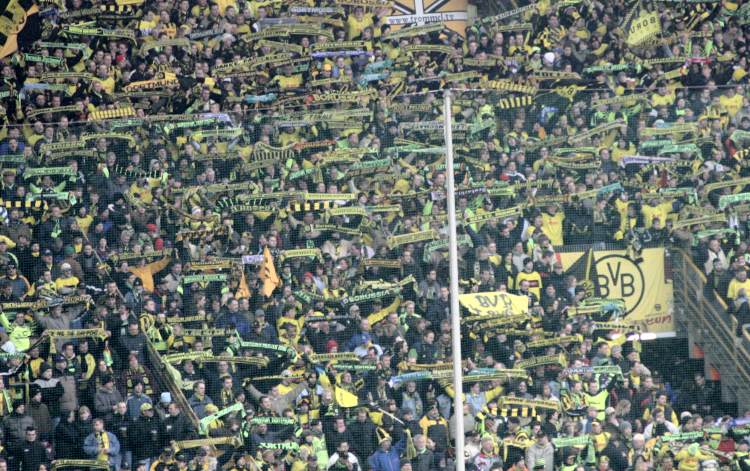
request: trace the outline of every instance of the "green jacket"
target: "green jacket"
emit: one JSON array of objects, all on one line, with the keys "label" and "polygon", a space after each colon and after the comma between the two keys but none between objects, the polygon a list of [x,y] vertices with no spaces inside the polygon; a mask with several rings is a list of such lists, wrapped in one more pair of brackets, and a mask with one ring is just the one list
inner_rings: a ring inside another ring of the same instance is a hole
[{"label": "green jacket", "polygon": [[30,338],[33,333],[31,328],[25,325],[21,326],[14,323],[10,323],[5,313],[0,313],[0,322],[9,336],[10,340],[18,351],[21,352],[27,351],[30,347]]}]

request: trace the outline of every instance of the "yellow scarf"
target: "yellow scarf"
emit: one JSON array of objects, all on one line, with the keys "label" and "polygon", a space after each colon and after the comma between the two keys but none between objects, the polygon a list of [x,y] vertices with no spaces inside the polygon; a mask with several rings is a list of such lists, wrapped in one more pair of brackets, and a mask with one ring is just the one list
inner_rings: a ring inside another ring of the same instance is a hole
[{"label": "yellow scarf", "polygon": [[100,451],[99,455],[98,455],[97,459],[101,461],[108,461],[108,453],[110,444],[108,434],[106,431],[104,432],[97,433],[97,438],[99,443]]},{"label": "yellow scarf", "polygon": [[7,390],[3,389],[0,393],[2,396],[2,401],[0,401],[0,416],[4,416],[9,414],[13,411],[12,403],[12,399],[10,395]]}]

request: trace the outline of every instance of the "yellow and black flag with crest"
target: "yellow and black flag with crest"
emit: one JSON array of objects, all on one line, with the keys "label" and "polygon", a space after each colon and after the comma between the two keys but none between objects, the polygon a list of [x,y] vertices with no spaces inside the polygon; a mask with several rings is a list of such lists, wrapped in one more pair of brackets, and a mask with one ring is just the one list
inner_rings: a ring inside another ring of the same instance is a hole
[{"label": "yellow and black flag with crest", "polygon": [[586,252],[566,270],[566,275],[573,275],[577,278],[578,285],[583,287],[586,293],[586,297],[595,296],[600,296],[598,285],[598,276],[596,268],[596,261],[593,250],[591,248]]},{"label": "yellow and black flag with crest", "polygon": [[29,46],[41,36],[41,29],[38,6],[31,0],[0,0],[0,44],[2,44],[0,51],[0,58],[3,58],[17,51],[19,46]]}]

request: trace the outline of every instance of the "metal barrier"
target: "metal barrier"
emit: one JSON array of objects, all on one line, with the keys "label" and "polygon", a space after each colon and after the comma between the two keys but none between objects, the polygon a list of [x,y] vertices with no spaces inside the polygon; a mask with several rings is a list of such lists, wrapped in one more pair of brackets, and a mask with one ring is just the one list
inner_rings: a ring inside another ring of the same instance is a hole
[{"label": "metal barrier", "polygon": [[182,390],[176,383],[174,379],[167,369],[165,363],[150,341],[147,341],[147,355],[152,374],[159,385],[161,390],[165,390],[170,392],[172,399],[180,408],[183,414],[187,416],[197,431],[199,426],[199,420],[192,408],[190,407],[186,398]]},{"label": "metal barrier", "polygon": [[703,273],[694,263],[688,253],[679,249],[671,249],[673,263],[673,281],[675,305],[675,319],[688,333],[688,338],[700,345],[705,353],[706,361],[718,370],[721,376],[722,387],[736,400],[740,414],[750,405],[750,335],[744,331],[742,337],[737,336],[738,320],[729,313],[727,304],[717,295],[712,299],[705,296],[707,279]]}]

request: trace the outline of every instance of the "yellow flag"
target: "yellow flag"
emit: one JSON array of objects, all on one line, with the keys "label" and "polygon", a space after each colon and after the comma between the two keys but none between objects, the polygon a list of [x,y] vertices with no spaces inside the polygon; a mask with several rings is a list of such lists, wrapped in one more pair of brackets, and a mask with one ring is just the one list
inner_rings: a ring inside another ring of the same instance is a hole
[{"label": "yellow flag", "polygon": [[244,271],[243,270],[237,291],[235,294],[235,299],[249,299],[251,295]]},{"label": "yellow flag", "polygon": [[263,261],[260,267],[258,276],[263,283],[262,292],[266,297],[270,297],[273,292],[281,283],[281,281],[276,271],[273,258],[268,247],[265,247],[263,255]]},{"label": "yellow flag", "polygon": [[356,407],[359,403],[357,396],[344,389],[340,387],[336,386],[335,389],[335,398],[338,405],[345,408],[349,408]]}]

